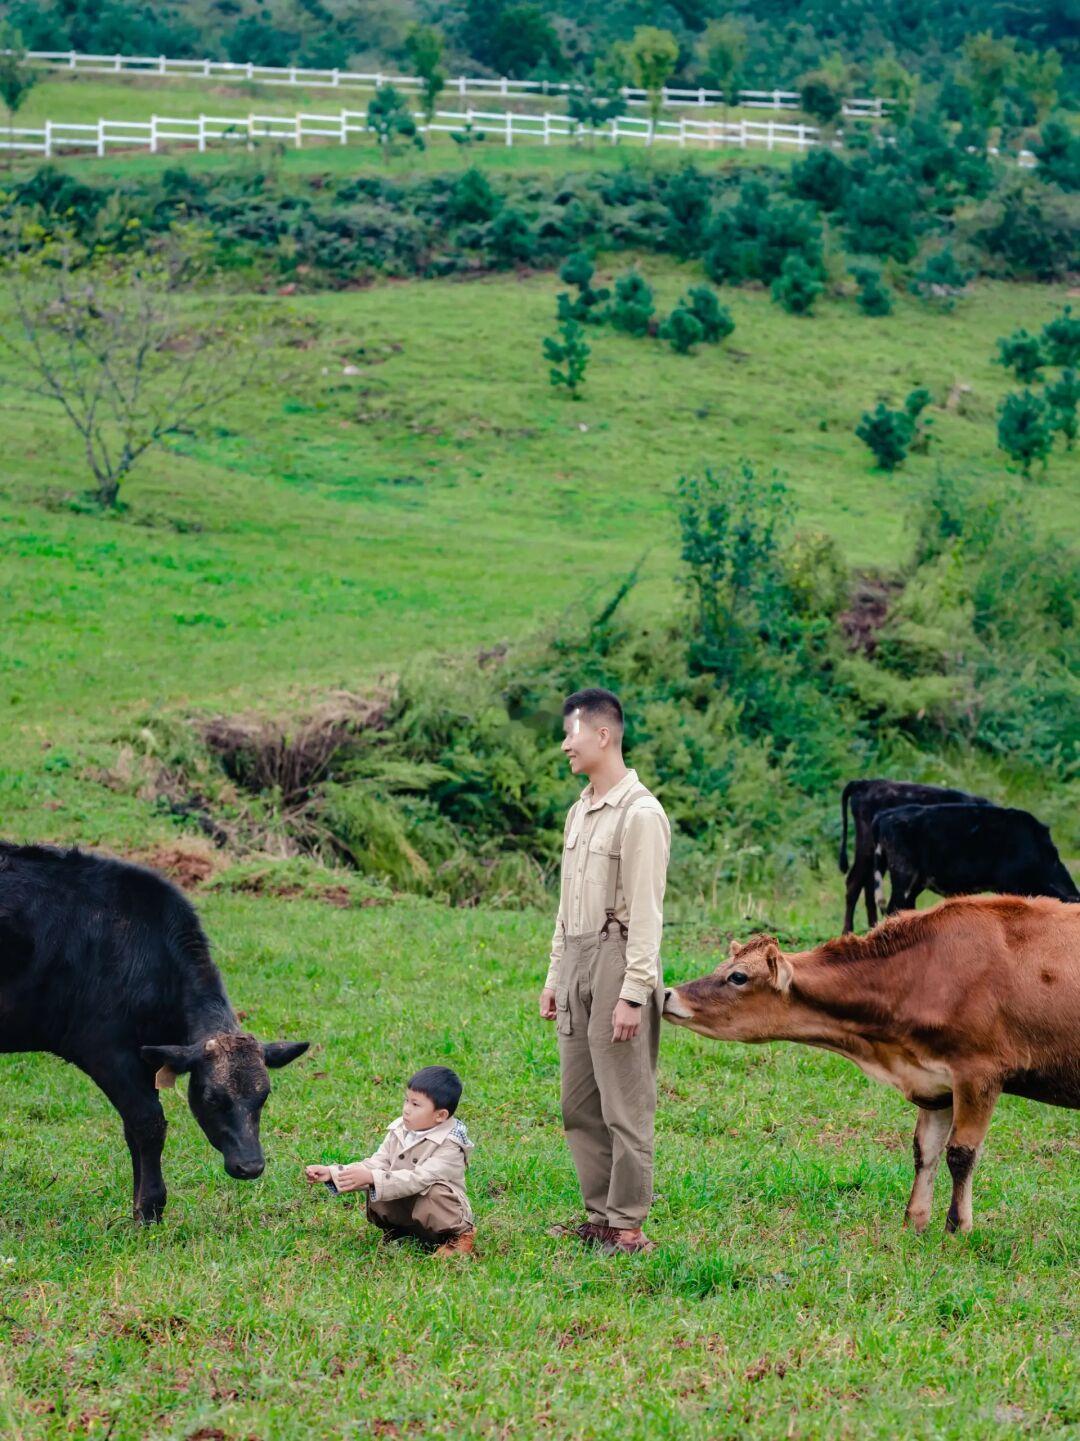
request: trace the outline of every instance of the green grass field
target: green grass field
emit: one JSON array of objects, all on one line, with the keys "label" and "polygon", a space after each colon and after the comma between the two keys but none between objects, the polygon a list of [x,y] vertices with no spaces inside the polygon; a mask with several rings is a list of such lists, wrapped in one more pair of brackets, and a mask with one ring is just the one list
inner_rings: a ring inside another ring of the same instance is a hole
[{"label": "green grass field", "polygon": [[[313,1053],[279,1075],[264,1118],[268,1173],[248,1188],[227,1179],[176,1091],[167,1094],[170,1207],[163,1228],[137,1233],[128,1222],[129,1167],[118,1120],[83,1076],[44,1056],[2,1058],[7,1123],[0,1172],[0,1428],[10,1437],[180,1441],[384,1436],[585,1437],[1069,1437],[1080,1427],[1077,1115],[1010,1099],[1002,1103],[977,1181],[975,1235],[942,1244],[943,1210],[921,1240],[901,1232],[914,1112],[838,1059],[796,1048],[736,1048],[669,1031],[661,1057],[655,1255],[621,1264],[580,1255],[545,1228],[575,1218],[575,1184],[558,1123],[555,1037],[534,1016],[551,927],[547,914],[448,910],[414,900],[363,909],[204,890],[196,895],[235,1002],[262,1037],[311,1037]],[[939,463],[981,476],[1002,475],[993,417],[1009,378],[991,362],[997,335],[1039,327],[1065,299],[1062,289],[985,284],[948,317],[903,299],[890,319],[865,320],[849,298],[829,298],[808,321],[786,316],[759,290],[726,294],[738,327],[726,346],[681,358],[659,344],[598,332],[582,401],[552,391],[540,352],[560,284],[548,274],[465,282],[387,283],[353,293],[251,299],[319,322],[314,346],[277,355],[283,373],[147,460],[123,492],[129,508],[116,518],[78,512],[69,499],[87,486],[77,444],[52,411],[9,383],[2,393],[8,462],[0,474],[0,805],[4,835],[132,849],[179,835],[148,801],[101,783],[122,731],[147,711],[297,708],[336,686],[358,691],[422,655],[465,652],[545,626],[570,607],[598,605],[643,554],[642,614],[672,595],[675,554],[672,491],[679,474],[746,458],[789,479],[800,523],[831,530],[855,564],[892,567],[906,551],[911,504]],[[398,1108],[399,1085],[417,1065],[452,1063],[467,1081],[462,1113],[479,1142],[471,1175],[482,1254],[464,1267],[378,1246],[352,1204],[306,1193],[302,1164],[365,1154]],[[722,893],[708,913],[681,912],[664,955],[669,981],[701,973],[727,935],[769,926],[806,942],[837,929],[841,886],[832,855],[798,895]],[[934,391],[936,447],[890,478],[876,472],[852,428],[880,396],[898,403],[918,383]],[[1059,452],[1032,492],[1035,521],[1072,540],[1080,527],[1076,460]],[[700,277],[697,267],[643,258],[664,307]]]}]

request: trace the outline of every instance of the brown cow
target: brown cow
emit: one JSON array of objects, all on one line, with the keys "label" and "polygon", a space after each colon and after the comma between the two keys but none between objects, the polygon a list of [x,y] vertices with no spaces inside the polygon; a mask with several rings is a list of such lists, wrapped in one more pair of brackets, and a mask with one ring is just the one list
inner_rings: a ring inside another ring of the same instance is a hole
[{"label": "brown cow", "polygon": [[996,1102],[1003,1092],[1080,1110],[1080,907],[1055,900],[1000,896],[952,898],[924,912],[903,912],[863,936],[844,936],[803,952],[784,955],[775,939],[761,935],[740,946],[733,942],[729,958],[710,975],[667,991],[665,1019],[716,1039],[756,1042],[785,1039],[822,1047],[848,1057],[868,1075],[895,1087],[920,1108],[914,1136],[915,1179],[905,1217],[921,1232],[929,1222],[934,1179],[943,1149],[954,1181],[946,1229],[969,1231],[972,1225],[972,1177]]}]

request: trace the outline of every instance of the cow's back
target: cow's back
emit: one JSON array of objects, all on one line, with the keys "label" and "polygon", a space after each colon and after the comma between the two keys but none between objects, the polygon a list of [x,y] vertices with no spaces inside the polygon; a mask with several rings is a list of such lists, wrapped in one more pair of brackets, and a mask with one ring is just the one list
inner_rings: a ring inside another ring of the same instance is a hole
[{"label": "cow's back", "polygon": [[161,877],[141,867],[89,853],[0,843],[0,1050],[48,1049],[67,1056],[77,1053],[87,1036],[115,1038],[153,1024],[178,1008],[182,976],[176,964],[176,942],[183,944],[186,935],[202,936],[198,920],[186,899]]}]

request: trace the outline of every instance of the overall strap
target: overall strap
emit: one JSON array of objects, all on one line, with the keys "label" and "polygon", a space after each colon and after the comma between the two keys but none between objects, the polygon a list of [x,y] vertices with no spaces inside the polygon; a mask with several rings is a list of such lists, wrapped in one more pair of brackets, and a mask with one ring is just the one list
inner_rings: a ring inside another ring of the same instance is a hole
[{"label": "overall strap", "polygon": [[[618,808],[618,817],[609,852],[609,868],[604,923],[600,933],[602,937],[607,935],[609,926],[616,921],[615,912],[617,891],[620,872],[622,840],[628,811],[632,803],[648,792],[646,786],[638,785],[631,789],[623,799]],[[625,935],[626,926],[619,923]]]}]

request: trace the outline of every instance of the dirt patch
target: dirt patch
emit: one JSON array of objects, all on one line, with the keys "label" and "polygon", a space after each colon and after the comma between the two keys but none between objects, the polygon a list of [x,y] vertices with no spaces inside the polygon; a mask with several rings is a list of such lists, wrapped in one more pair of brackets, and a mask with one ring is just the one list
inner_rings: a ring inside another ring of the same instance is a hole
[{"label": "dirt patch", "polygon": [[902,581],[889,580],[877,575],[864,574],[857,577],[848,608],[839,615],[838,621],[848,649],[872,658],[876,650],[878,633],[886,620],[894,599],[903,590]]},{"label": "dirt patch", "polygon": [[188,842],[164,843],[128,855],[123,858],[160,872],[187,892],[194,890],[217,874],[227,863],[228,858],[206,842],[190,841]]}]

